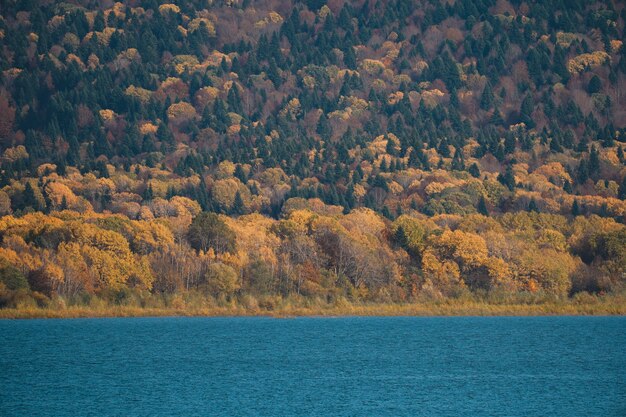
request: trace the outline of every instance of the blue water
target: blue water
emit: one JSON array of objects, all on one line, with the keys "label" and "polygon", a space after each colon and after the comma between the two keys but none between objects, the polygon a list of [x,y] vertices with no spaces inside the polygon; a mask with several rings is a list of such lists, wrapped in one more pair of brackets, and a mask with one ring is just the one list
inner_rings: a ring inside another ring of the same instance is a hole
[{"label": "blue water", "polygon": [[0,320],[0,416],[10,416],[328,416],[626,416],[626,317],[555,317],[521,318],[312,318],[286,319],[250,318],[163,318],[40,320],[16,321]]}]

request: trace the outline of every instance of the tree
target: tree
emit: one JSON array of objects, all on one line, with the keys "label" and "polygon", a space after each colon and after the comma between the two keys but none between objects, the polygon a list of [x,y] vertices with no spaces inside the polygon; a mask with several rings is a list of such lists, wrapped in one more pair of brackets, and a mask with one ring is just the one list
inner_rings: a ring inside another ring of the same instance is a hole
[{"label": "tree", "polygon": [[564,182],[563,189],[566,193],[570,193],[571,194],[573,190],[572,187],[572,186],[569,180],[565,180]]},{"label": "tree", "polygon": [[235,168],[234,174],[233,174],[235,178],[237,178],[244,184],[246,184],[248,180],[247,176],[245,173],[241,164],[237,164]]},{"label": "tree", "polygon": [[581,159],[581,160],[577,169],[577,179],[579,184],[582,184],[586,182],[589,178],[589,170],[587,161],[585,159]]},{"label": "tree", "polygon": [[599,153],[596,147],[594,146],[591,150],[589,158],[589,164],[588,166],[590,175],[595,177],[599,174],[600,166],[600,162]]},{"label": "tree", "polygon": [[498,181],[507,187],[510,191],[514,191],[516,185],[515,178],[515,177],[513,173],[511,165],[508,165],[505,170],[505,174],[499,174],[498,177]]},{"label": "tree", "polygon": [[28,290],[29,288],[29,284],[26,278],[19,269],[18,269],[3,258],[0,258],[0,283],[4,285],[8,290],[16,291],[21,289]]},{"label": "tree", "polygon": [[618,195],[620,199],[625,200],[626,200],[626,176],[625,176],[622,181],[619,187],[619,193]]},{"label": "tree", "polygon": [[474,163],[469,167],[468,172],[475,178],[479,178],[480,176],[480,170],[477,164],[475,163]]},{"label": "tree", "polygon": [[45,207],[45,203],[39,189],[32,186],[30,181],[26,183],[26,185],[23,194],[23,208],[30,208],[36,211],[42,211]]},{"label": "tree", "polygon": [[529,129],[534,127],[535,125],[532,115],[533,111],[535,110],[532,95],[528,94],[524,99],[521,105],[520,110],[520,121],[524,123]]},{"label": "tree", "polygon": [[594,94],[600,92],[602,88],[602,82],[600,78],[596,75],[594,75],[590,80],[587,87],[587,90],[589,94]]},{"label": "tree", "polygon": [[231,213],[236,215],[240,215],[244,213],[245,208],[243,200],[239,191],[237,191],[234,198],[233,204],[231,208]]},{"label": "tree", "polygon": [[408,215],[401,215],[392,223],[392,230],[396,243],[405,249],[408,253],[419,261],[426,246],[426,240],[430,233],[429,226],[425,224],[421,221]]},{"label": "tree", "polygon": [[6,192],[2,191],[0,191],[0,216],[2,216],[13,213],[12,212],[11,203],[11,200],[9,196]]},{"label": "tree", "polygon": [[481,98],[480,104],[480,108],[484,110],[488,110],[492,107],[494,100],[494,96],[491,85],[489,82],[487,82],[483,91]]},{"label": "tree", "polygon": [[148,185],[144,190],[143,195],[142,197],[144,201],[150,201],[154,198],[154,194],[152,186],[152,184],[148,184]]},{"label": "tree", "polygon": [[222,296],[231,297],[240,287],[240,285],[237,272],[230,266],[220,262],[209,265],[205,276],[205,289],[214,296]]},{"label": "tree", "polygon": [[481,214],[485,216],[489,216],[489,212],[487,208],[486,201],[484,197],[485,196],[481,196],[477,209],[477,211]]},{"label": "tree", "polygon": [[190,245],[196,250],[205,252],[212,248],[216,253],[221,253],[228,252],[233,253],[236,248],[235,234],[215,213],[203,212],[194,218],[189,228],[187,236]]},{"label": "tree", "polygon": [[13,126],[15,119],[15,109],[10,105],[8,97],[9,96],[4,90],[0,90],[0,142],[6,146],[6,145],[10,146],[10,142],[8,140],[13,130]]}]

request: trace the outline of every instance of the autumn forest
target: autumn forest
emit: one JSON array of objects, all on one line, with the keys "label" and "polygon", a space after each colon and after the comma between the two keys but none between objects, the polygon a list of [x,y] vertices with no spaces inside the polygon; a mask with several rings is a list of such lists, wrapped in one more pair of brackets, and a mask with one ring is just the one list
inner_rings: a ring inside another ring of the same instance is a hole
[{"label": "autumn forest", "polygon": [[626,5],[621,1],[421,0],[193,0],[65,1],[6,0],[0,3],[0,311],[118,308],[256,312],[340,306],[455,303],[543,305],[613,304],[626,306],[626,97],[621,90],[626,82]]}]

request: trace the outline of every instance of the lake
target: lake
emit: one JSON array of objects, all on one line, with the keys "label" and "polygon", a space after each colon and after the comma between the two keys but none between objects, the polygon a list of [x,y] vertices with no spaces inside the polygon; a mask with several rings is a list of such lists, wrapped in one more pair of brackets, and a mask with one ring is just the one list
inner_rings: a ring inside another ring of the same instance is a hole
[{"label": "lake", "polygon": [[351,416],[626,416],[626,317],[546,317],[356,318],[143,318],[0,321],[0,415],[5,416]]}]

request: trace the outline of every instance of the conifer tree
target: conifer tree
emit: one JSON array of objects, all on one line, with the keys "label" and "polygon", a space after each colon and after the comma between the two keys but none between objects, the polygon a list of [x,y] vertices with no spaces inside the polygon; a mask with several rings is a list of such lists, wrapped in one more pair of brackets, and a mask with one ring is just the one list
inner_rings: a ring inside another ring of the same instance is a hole
[{"label": "conifer tree", "polygon": [[485,197],[483,196],[481,196],[477,207],[477,211],[481,214],[485,216],[489,216],[489,212],[487,207]]},{"label": "conifer tree", "polygon": [[480,104],[480,108],[484,110],[488,110],[492,107],[494,100],[494,96],[490,82],[487,82],[484,88],[481,98]]}]

